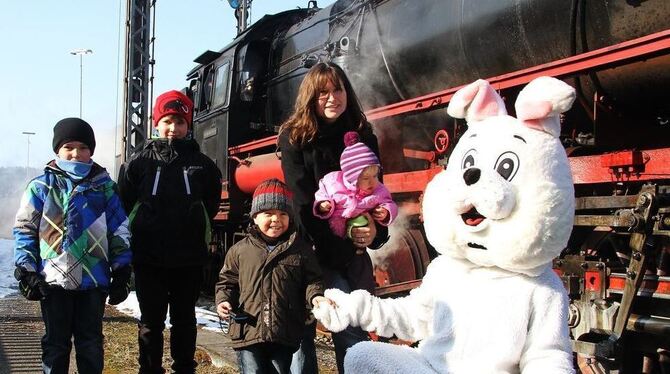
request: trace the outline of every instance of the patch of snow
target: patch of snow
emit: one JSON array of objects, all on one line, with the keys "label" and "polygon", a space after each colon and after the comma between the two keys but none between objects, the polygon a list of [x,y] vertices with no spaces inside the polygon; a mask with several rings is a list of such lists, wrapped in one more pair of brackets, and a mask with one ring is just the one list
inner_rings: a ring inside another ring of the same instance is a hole
[{"label": "patch of snow", "polygon": [[[216,313],[201,307],[196,307],[195,309],[197,321],[197,324],[204,329],[210,330],[216,332],[221,332],[227,328],[227,322],[223,321],[219,322],[220,320]],[[139,320],[141,315],[138,301],[137,300],[136,294],[133,290],[125,301],[115,306],[118,311]],[[165,322],[166,328],[170,328],[169,317],[169,311]]]},{"label": "patch of snow", "polygon": [[18,283],[13,275],[15,267],[13,257],[14,241],[7,239],[0,239],[0,298],[2,298],[18,293]]}]

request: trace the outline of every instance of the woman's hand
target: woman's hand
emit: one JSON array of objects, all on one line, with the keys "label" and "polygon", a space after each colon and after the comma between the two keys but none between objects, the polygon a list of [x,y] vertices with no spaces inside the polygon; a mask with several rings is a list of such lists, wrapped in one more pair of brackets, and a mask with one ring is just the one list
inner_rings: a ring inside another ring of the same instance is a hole
[{"label": "woman's hand", "polygon": [[371,244],[376,236],[376,227],[374,221],[368,212],[362,214],[368,219],[368,226],[356,227],[352,228],[351,233],[352,240],[354,245],[357,249],[355,254],[360,254],[364,253],[366,248]]},{"label": "woman's hand", "polygon": [[222,302],[217,305],[217,314],[223,319],[228,319],[230,315],[230,311],[232,310],[232,307],[230,303],[226,301]]}]

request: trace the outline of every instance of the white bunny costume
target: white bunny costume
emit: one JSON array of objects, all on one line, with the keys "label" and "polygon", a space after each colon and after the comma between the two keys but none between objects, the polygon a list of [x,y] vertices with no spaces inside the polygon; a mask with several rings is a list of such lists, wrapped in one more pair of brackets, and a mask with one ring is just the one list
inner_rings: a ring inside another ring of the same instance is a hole
[{"label": "white bunny costume", "polygon": [[344,368],[351,373],[574,373],[567,323],[567,296],[560,280],[551,269],[551,261],[567,244],[574,217],[574,189],[567,157],[558,137],[560,131],[559,114],[569,109],[575,97],[574,90],[562,81],[542,76],[529,83],[519,94],[516,104],[517,118],[508,116],[501,98],[486,81],[479,80],[459,90],[451,100],[448,111],[453,117],[466,119],[469,126],[452,153],[446,170],[440,173],[428,184],[423,201],[424,224],[428,240],[442,254],[431,262],[421,285],[404,298],[380,299],[360,290],[347,294],[337,290],[327,290],[325,295],[336,303],[336,308],[322,302],[314,311],[315,316],[331,331],[340,331],[348,325],[358,326],[383,336],[395,335],[402,339],[421,342],[417,348],[374,342],[359,343],[347,351]]}]

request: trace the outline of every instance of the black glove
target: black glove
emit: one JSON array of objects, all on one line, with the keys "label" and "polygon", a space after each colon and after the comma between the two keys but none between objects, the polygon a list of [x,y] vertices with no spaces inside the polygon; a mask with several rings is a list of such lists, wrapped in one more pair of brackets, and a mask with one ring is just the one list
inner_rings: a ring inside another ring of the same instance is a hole
[{"label": "black glove", "polygon": [[47,295],[49,291],[49,285],[39,273],[35,272],[31,272],[21,267],[16,267],[14,274],[15,278],[19,281],[19,290],[24,297],[28,300],[36,301],[44,299]]},{"label": "black glove", "polygon": [[116,305],[124,301],[127,297],[130,291],[130,284],[131,274],[132,270],[130,266],[124,266],[112,271],[110,287],[109,288],[109,293],[108,304],[112,305]]}]

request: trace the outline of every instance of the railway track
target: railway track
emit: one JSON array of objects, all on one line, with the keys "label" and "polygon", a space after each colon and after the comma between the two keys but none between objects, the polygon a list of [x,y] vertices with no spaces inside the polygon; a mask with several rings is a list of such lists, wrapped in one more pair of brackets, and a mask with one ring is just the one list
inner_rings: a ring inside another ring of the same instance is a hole
[{"label": "railway track", "polygon": [[0,374],[11,373],[42,373],[40,339],[44,332],[39,302],[31,302],[19,297],[0,298]]}]

